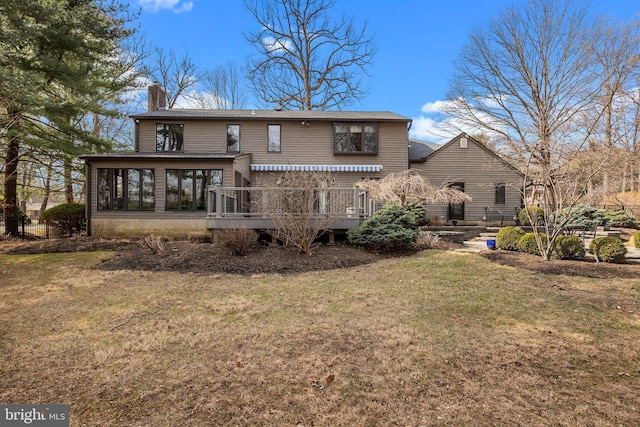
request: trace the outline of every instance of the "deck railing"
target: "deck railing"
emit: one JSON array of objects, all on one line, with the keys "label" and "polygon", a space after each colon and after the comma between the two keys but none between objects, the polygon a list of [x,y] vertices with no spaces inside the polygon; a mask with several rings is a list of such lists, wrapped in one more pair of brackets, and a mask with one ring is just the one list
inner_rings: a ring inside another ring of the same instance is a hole
[{"label": "deck railing", "polygon": [[291,206],[301,206],[299,201],[300,197],[307,197],[308,205],[304,206],[306,212],[299,213],[318,215],[330,215],[339,218],[365,218],[371,215],[376,206],[369,198],[368,189],[359,187],[347,188],[317,188],[313,189],[278,187],[232,187],[210,186],[208,190],[208,217],[213,218],[238,218],[267,217],[275,213],[289,211]]}]

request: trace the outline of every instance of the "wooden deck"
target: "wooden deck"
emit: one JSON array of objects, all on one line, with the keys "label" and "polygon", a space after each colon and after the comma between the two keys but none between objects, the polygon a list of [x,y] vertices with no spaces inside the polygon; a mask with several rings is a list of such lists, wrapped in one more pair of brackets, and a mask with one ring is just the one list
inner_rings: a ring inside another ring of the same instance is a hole
[{"label": "wooden deck", "polygon": [[271,229],[275,228],[274,217],[286,213],[291,216],[287,206],[300,206],[298,200],[302,197],[307,197],[308,203],[302,203],[303,211],[298,214],[312,221],[316,220],[326,224],[330,224],[330,228],[336,230],[345,230],[359,226],[363,220],[369,217],[375,209],[373,201],[369,199],[368,189],[356,187],[350,188],[302,189],[279,187],[229,187],[211,186],[208,190],[208,213],[206,223],[207,228],[211,230],[232,228]]}]

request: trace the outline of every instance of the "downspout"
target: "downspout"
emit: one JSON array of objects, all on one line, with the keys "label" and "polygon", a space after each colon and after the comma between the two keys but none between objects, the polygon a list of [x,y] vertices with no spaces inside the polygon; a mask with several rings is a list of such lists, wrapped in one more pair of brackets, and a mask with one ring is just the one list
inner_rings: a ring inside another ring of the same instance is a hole
[{"label": "downspout", "polygon": [[411,120],[410,119],[408,123],[407,134],[407,169],[410,169],[411,167],[410,161],[408,153],[409,143],[409,132],[412,126],[413,121]]},{"label": "downspout", "polygon": [[140,123],[139,119],[135,119],[134,122],[134,150],[135,152],[139,152],[139,123]]}]

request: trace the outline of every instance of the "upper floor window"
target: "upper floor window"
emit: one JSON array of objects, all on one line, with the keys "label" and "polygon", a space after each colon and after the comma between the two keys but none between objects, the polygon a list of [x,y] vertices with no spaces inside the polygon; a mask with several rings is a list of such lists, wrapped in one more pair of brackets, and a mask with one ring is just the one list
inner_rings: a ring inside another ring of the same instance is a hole
[{"label": "upper floor window", "polygon": [[240,152],[240,125],[227,125],[227,152]]},{"label": "upper floor window", "polygon": [[360,153],[373,154],[377,153],[377,126],[370,124],[344,124],[338,123],[334,125],[334,139],[335,143],[334,148],[334,153]]},{"label": "upper floor window", "polygon": [[281,125],[268,125],[268,152],[281,152]]},{"label": "upper floor window", "polygon": [[156,124],[156,151],[183,151],[184,129],[184,124],[160,124]]},{"label": "upper floor window", "polygon": [[134,169],[106,168],[104,169],[98,169],[97,206],[98,210],[125,210],[129,211],[146,210],[154,210],[155,204],[155,181],[153,169]]}]

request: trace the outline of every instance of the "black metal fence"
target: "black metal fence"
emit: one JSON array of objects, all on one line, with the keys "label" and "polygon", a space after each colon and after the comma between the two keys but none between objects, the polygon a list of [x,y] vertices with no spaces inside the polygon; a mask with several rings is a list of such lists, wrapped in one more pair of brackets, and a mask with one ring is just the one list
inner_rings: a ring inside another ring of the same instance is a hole
[{"label": "black metal fence", "polygon": [[[46,239],[55,237],[52,229],[46,224],[36,219],[31,219],[27,217],[18,218],[18,231],[17,235],[12,237],[17,237],[24,240],[39,239]],[[5,235],[5,226],[6,226],[4,217],[0,214],[0,235]]]}]

